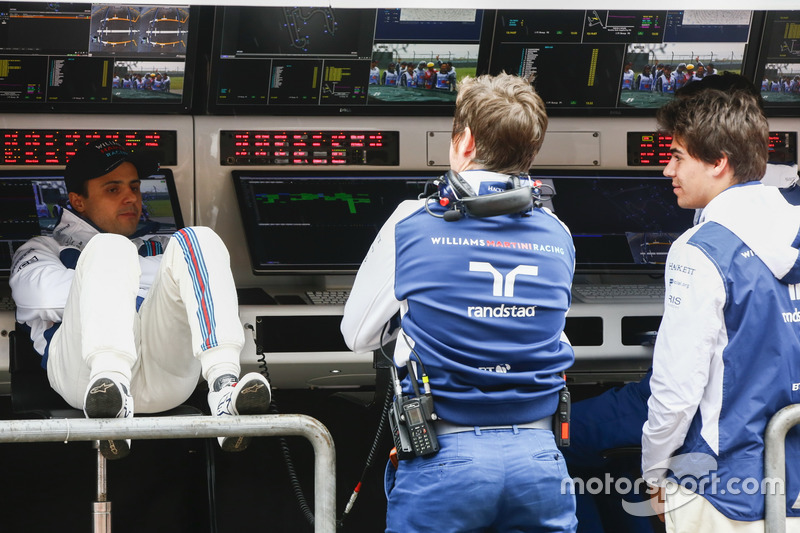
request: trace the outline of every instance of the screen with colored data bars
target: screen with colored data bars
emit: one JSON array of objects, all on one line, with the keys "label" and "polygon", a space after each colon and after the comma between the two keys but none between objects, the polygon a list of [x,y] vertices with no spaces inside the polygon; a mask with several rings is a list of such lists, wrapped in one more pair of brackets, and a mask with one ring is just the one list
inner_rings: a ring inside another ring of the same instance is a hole
[{"label": "screen with colored data bars", "polygon": [[354,273],[360,265],[377,233],[394,210],[402,201],[417,198],[436,175],[422,172],[294,172],[238,171],[232,173],[245,231],[253,273],[260,274],[292,272]]}]

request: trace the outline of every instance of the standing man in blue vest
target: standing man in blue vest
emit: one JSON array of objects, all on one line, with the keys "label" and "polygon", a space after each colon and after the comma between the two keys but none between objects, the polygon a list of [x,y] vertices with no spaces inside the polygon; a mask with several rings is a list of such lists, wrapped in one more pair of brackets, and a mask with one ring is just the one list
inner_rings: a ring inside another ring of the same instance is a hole
[{"label": "standing man in blue vest", "polygon": [[[449,158],[452,173],[442,180],[439,196],[451,203],[420,199],[401,203],[379,233],[360,268],[345,309],[341,329],[348,346],[356,352],[370,351],[397,337],[393,361],[402,380],[402,397],[421,397],[419,390],[429,388],[434,416],[428,421],[440,450],[399,459],[397,466],[387,465],[387,532],[448,531],[574,531],[577,524],[571,482],[551,428],[563,383],[562,372],[571,366],[575,355],[563,334],[574,267],[574,248],[569,231],[549,210],[533,206],[526,176],[543,141],[548,121],[543,102],[526,80],[507,74],[464,79],[457,97]],[[510,195],[525,202],[496,212],[486,205]],[[476,207],[460,211],[464,198],[487,209],[478,216]]]},{"label": "standing man in blue vest", "polygon": [[[670,161],[663,173],[672,180],[679,207],[702,210],[699,223],[674,242],[667,258],[665,308],[655,347],[648,418],[642,432],[642,477],[658,490],[660,498],[652,500],[657,512],[662,510],[659,503],[666,497],[666,527],[669,532],[726,531],[745,532],[764,531],[763,435],[768,421],[782,407],[800,401],[800,322],[794,319],[798,305],[800,209],[786,202],[778,189],[759,183],[767,165],[769,126],[756,97],[746,92],[708,89],[693,96],[673,100],[658,111],[659,125],[673,136]],[[789,516],[800,516],[797,504],[800,488],[800,435],[795,431],[786,439],[788,480],[785,490]]]}]

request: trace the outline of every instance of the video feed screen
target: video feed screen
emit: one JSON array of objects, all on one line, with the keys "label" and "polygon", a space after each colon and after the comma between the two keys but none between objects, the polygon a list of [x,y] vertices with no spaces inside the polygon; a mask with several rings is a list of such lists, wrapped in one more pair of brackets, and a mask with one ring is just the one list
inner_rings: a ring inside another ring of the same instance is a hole
[{"label": "video feed screen", "polygon": [[76,110],[125,109],[125,104],[136,104],[135,112],[152,111],[188,111],[191,101],[191,48],[189,41],[191,19],[189,6],[80,3],[0,2],[0,106],[17,111],[42,109],[36,103],[64,111]]},{"label": "video feed screen", "polygon": [[484,26],[484,12],[476,9],[345,9],[322,7],[232,7],[216,8],[215,39],[212,63],[212,79],[216,80],[209,98],[209,106],[214,113],[233,113],[237,112],[275,114],[299,112],[367,114],[376,109],[400,109],[416,115],[419,111],[450,113],[453,109],[459,79],[477,72],[480,39]]},{"label": "video feed screen", "polygon": [[745,65],[752,18],[751,11],[587,10],[583,11],[547,10],[499,10],[496,17],[489,69],[493,75],[503,71],[528,78],[551,110],[605,110],[658,108],[681,87],[705,76],[726,71],[741,73]]},{"label": "video feed screen", "polygon": [[800,11],[774,11],[766,13],[758,68],[756,78],[760,85],[765,108],[769,110],[783,110],[797,115],[797,107],[800,102]]}]

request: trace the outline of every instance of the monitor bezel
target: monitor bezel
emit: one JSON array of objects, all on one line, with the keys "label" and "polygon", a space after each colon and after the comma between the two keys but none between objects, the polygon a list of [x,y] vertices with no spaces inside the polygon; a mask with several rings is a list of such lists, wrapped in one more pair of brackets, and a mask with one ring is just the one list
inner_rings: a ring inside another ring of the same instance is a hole
[{"label": "monitor bezel", "polygon": [[[547,114],[551,117],[652,117],[656,116],[658,108],[642,108],[621,106],[617,103],[614,107],[579,107],[571,108],[559,106],[547,106]],[[756,70],[762,33],[764,25],[764,11],[748,10],[751,12],[750,33],[744,49],[742,75],[752,81]],[[491,56],[486,55],[479,60],[479,66],[484,73],[499,74],[492,70]],[[494,32],[492,32],[491,41],[487,43],[481,42],[481,52],[494,53],[494,49],[497,44],[494,40]],[[542,11],[537,9],[496,9],[494,13],[494,19],[491,24],[494,29],[497,23],[497,18],[501,11]],[[799,105],[795,115],[800,116],[800,107]],[[663,11],[686,11],[665,9]],[[620,65],[620,75],[624,66]],[[624,11],[637,11],[636,8]],[[620,11],[619,8],[611,11]],[[484,24],[489,25],[485,20]]]},{"label": "monitor bezel", "polygon": [[[766,65],[770,62],[766,57],[768,44],[766,40],[769,34],[767,24],[770,19],[770,14],[789,12],[796,13],[800,18],[800,9],[796,10],[785,10],[772,10],[760,11],[762,18],[760,26],[761,31],[756,42],[758,51],[757,56],[753,62],[753,70],[750,77],[756,87],[760,90],[762,80]],[[763,107],[765,115],[769,117],[800,117],[800,98],[797,102],[785,104],[777,104],[771,103],[767,100],[763,100]]]}]

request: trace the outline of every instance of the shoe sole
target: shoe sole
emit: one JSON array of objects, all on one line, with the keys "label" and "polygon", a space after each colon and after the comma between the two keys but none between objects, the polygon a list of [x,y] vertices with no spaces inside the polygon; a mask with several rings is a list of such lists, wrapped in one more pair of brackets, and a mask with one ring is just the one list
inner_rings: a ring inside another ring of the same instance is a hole
[{"label": "shoe sole", "polygon": [[[253,379],[245,382],[240,382],[235,386],[241,388],[236,398],[234,408],[239,415],[246,415],[267,414],[271,398],[271,392],[270,387],[260,380]],[[244,451],[248,446],[252,438],[248,436],[230,437],[224,437],[221,443],[222,450],[228,452],[233,452]]]},{"label": "shoe sole", "polygon": [[[113,381],[107,378],[101,378],[94,382],[86,397],[84,411],[88,418],[116,418],[123,406],[122,394]],[[126,439],[111,440],[99,440],[99,450],[106,459],[113,460],[123,458],[129,454],[130,446]]]}]

